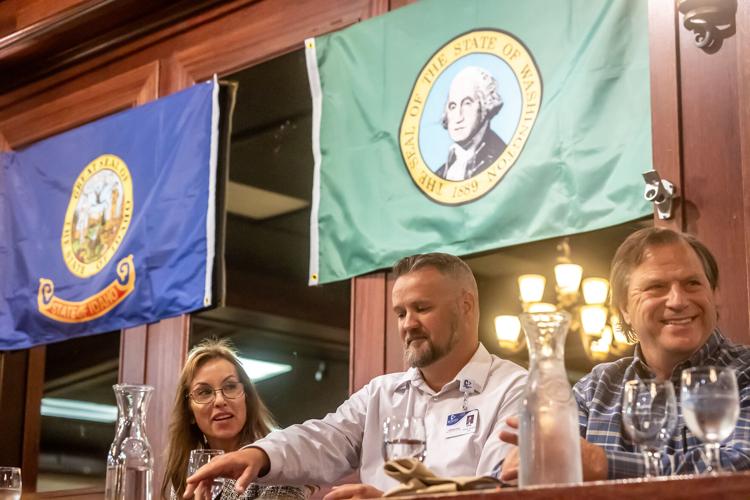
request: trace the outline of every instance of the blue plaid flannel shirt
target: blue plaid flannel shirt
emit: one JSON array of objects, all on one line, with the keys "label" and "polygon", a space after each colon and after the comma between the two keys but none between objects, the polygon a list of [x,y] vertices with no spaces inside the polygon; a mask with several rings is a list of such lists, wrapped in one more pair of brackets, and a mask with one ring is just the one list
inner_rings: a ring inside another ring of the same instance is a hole
[{"label": "blue plaid flannel shirt", "polygon": [[[645,464],[643,456],[628,439],[622,425],[622,401],[625,382],[633,379],[653,378],[654,375],[643,361],[640,345],[636,345],[634,356],[598,365],[574,385],[574,393],[579,407],[579,425],[581,436],[588,441],[604,448],[607,458],[610,479],[640,477],[645,475]],[[750,347],[735,344],[724,338],[717,329],[702,347],[687,360],[674,368],[671,378],[678,402],[678,420],[676,428],[667,445],[667,451],[661,455],[660,471],[662,475],[687,474],[705,470],[706,466],[701,442],[686,426],[679,403],[681,370],[689,367],[710,365],[735,368],[740,395],[740,413],[736,428],[732,435],[721,444],[720,455],[722,466],[729,470],[739,470],[750,469]]]}]

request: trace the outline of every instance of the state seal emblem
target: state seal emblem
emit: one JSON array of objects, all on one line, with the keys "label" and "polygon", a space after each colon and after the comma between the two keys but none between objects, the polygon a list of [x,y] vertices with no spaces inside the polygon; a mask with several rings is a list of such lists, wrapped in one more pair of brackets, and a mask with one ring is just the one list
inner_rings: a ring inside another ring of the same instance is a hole
[{"label": "state seal emblem", "polygon": [[448,205],[458,205],[472,202],[486,194],[496,186],[520,156],[536,120],[542,101],[542,80],[534,59],[524,44],[510,33],[493,29],[478,29],[460,35],[439,48],[418,74],[404,112],[399,132],[400,150],[409,175],[420,190],[433,201]]},{"label": "state seal emblem", "polygon": [[105,154],[90,162],[83,170],[75,182],[65,216],[61,241],[63,256],[68,269],[76,276],[83,278],[96,274],[108,263],[116,252],[126,233],[132,217],[133,203],[132,180],[127,166],[118,156]]},{"label": "state seal emblem", "polygon": [[[89,162],[74,182],[62,229],[61,244],[63,259],[69,271],[78,278],[87,278],[101,272],[116,253],[126,234],[133,215],[133,191],[131,174],[124,161],[116,155],[104,154]],[[54,295],[55,288],[53,280],[41,277],[37,298],[39,311],[49,318],[68,323],[87,321],[101,316],[113,308],[133,291],[135,284],[135,269],[133,255],[127,255],[117,263],[114,280],[103,289],[80,301],[65,300]]]}]

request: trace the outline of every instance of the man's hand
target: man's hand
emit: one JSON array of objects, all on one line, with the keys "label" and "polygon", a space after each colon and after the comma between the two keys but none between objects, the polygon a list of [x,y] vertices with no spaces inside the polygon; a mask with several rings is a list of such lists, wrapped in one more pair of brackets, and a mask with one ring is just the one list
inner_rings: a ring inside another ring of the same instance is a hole
[{"label": "man's hand", "polygon": [[[606,455],[603,448],[597,445],[590,443],[584,439],[580,438],[581,455],[584,481],[605,480],[608,478],[608,464]],[[506,456],[503,462],[502,471],[500,481],[507,482],[518,478],[519,456],[518,448],[513,448]],[[502,430],[499,436],[502,441],[518,446],[518,436],[516,432],[509,430]],[[506,423],[512,430],[517,430],[519,426],[518,417],[510,417],[506,419]]]},{"label": "man's hand", "polygon": [[364,484],[346,484],[344,485],[334,486],[331,491],[325,496],[323,500],[337,500],[354,499],[379,498],[383,496],[383,492],[380,490],[370,485]]},{"label": "man's hand", "polygon": [[581,438],[581,454],[583,470],[583,477],[584,481],[604,480],[608,479],[608,462],[606,454],[603,447],[593,444]]},{"label": "man's hand", "polygon": [[499,437],[501,441],[517,446],[510,450],[503,461],[502,470],[501,474],[499,478],[502,482],[510,482],[518,479],[519,460],[518,437],[517,432],[519,425],[518,416],[506,418],[506,423],[512,430],[501,430]]},{"label": "man's hand", "polygon": [[200,468],[191,476],[187,479],[185,492],[182,498],[190,498],[195,494],[198,487],[199,499],[201,491],[210,491],[212,482],[216,477],[224,477],[236,479],[235,488],[236,492],[243,492],[251,482],[259,476],[267,473],[270,466],[270,459],[262,449],[250,447],[218,456]]}]

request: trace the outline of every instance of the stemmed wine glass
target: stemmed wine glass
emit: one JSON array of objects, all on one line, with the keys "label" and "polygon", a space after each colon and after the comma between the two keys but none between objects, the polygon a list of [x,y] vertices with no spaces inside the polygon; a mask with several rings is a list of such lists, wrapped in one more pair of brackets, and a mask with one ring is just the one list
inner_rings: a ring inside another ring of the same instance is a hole
[{"label": "stemmed wine glass", "polygon": [[384,420],[383,427],[383,455],[385,461],[402,458],[414,458],[420,461],[424,460],[426,453],[426,437],[424,421],[423,417],[389,417]]},{"label": "stemmed wine glass", "polygon": [[727,367],[704,366],[686,369],[682,371],[681,387],[681,401],[683,414],[687,427],[700,439],[704,442],[707,468],[706,472],[721,472],[722,468],[719,455],[719,447],[721,442],[731,435],[736,425],[739,414],[739,393],[734,370]]},{"label": "stemmed wine glass", "polygon": [[[208,464],[213,459],[223,454],[224,450],[214,449],[195,449],[190,451],[188,466],[188,477],[194,474],[201,466]],[[213,481],[211,489],[211,499],[216,499],[221,492],[223,487],[223,481],[218,478]]]},{"label": "stemmed wine glass", "polygon": [[628,380],[625,385],[623,397],[623,423],[626,431],[633,442],[641,447],[645,459],[646,477],[654,477],[659,475],[659,467],[661,451],[666,445],[676,426],[677,418],[677,408],[673,384],[669,381],[661,381],[654,379]]}]

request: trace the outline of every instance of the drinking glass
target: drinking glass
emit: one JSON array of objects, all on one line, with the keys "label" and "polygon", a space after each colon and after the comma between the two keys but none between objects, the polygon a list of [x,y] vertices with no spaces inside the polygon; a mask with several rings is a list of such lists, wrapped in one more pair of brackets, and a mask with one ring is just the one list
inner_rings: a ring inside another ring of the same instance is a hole
[{"label": "drinking glass", "polygon": [[383,455],[385,461],[402,458],[415,458],[420,461],[424,460],[426,453],[426,437],[424,419],[420,417],[389,417],[384,420],[383,427]]},{"label": "drinking glass", "polygon": [[687,427],[704,443],[706,460],[706,472],[710,473],[722,471],[719,454],[719,447],[721,442],[732,434],[737,422],[739,414],[739,393],[734,370],[726,367],[705,366],[686,369],[682,371],[681,388],[681,401],[683,414]]},{"label": "drinking glass", "polygon": [[0,500],[20,500],[22,483],[21,476],[21,472],[20,468],[14,467],[0,467]]},{"label": "drinking glass", "polygon": [[[223,450],[215,449],[195,449],[190,451],[188,467],[188,477],[195,473],[199,468],[208,463],[213,459],[225,452]],[[213,480],[210,498],[213,499],[220,495],[223,487],[223,479],[217,478]]]},{"label": "drinking glass", "polygon": [[646,477],[654,477],[659,475],[659,467],[661,451],[666,445],[676,426],[677,416],[677,408],[673,384],[669,381],[661,381],[654,379],[628,380],[625,385],[623,397],[623,421],[624,427],[633,443],[640,447],[645,458]]}]

